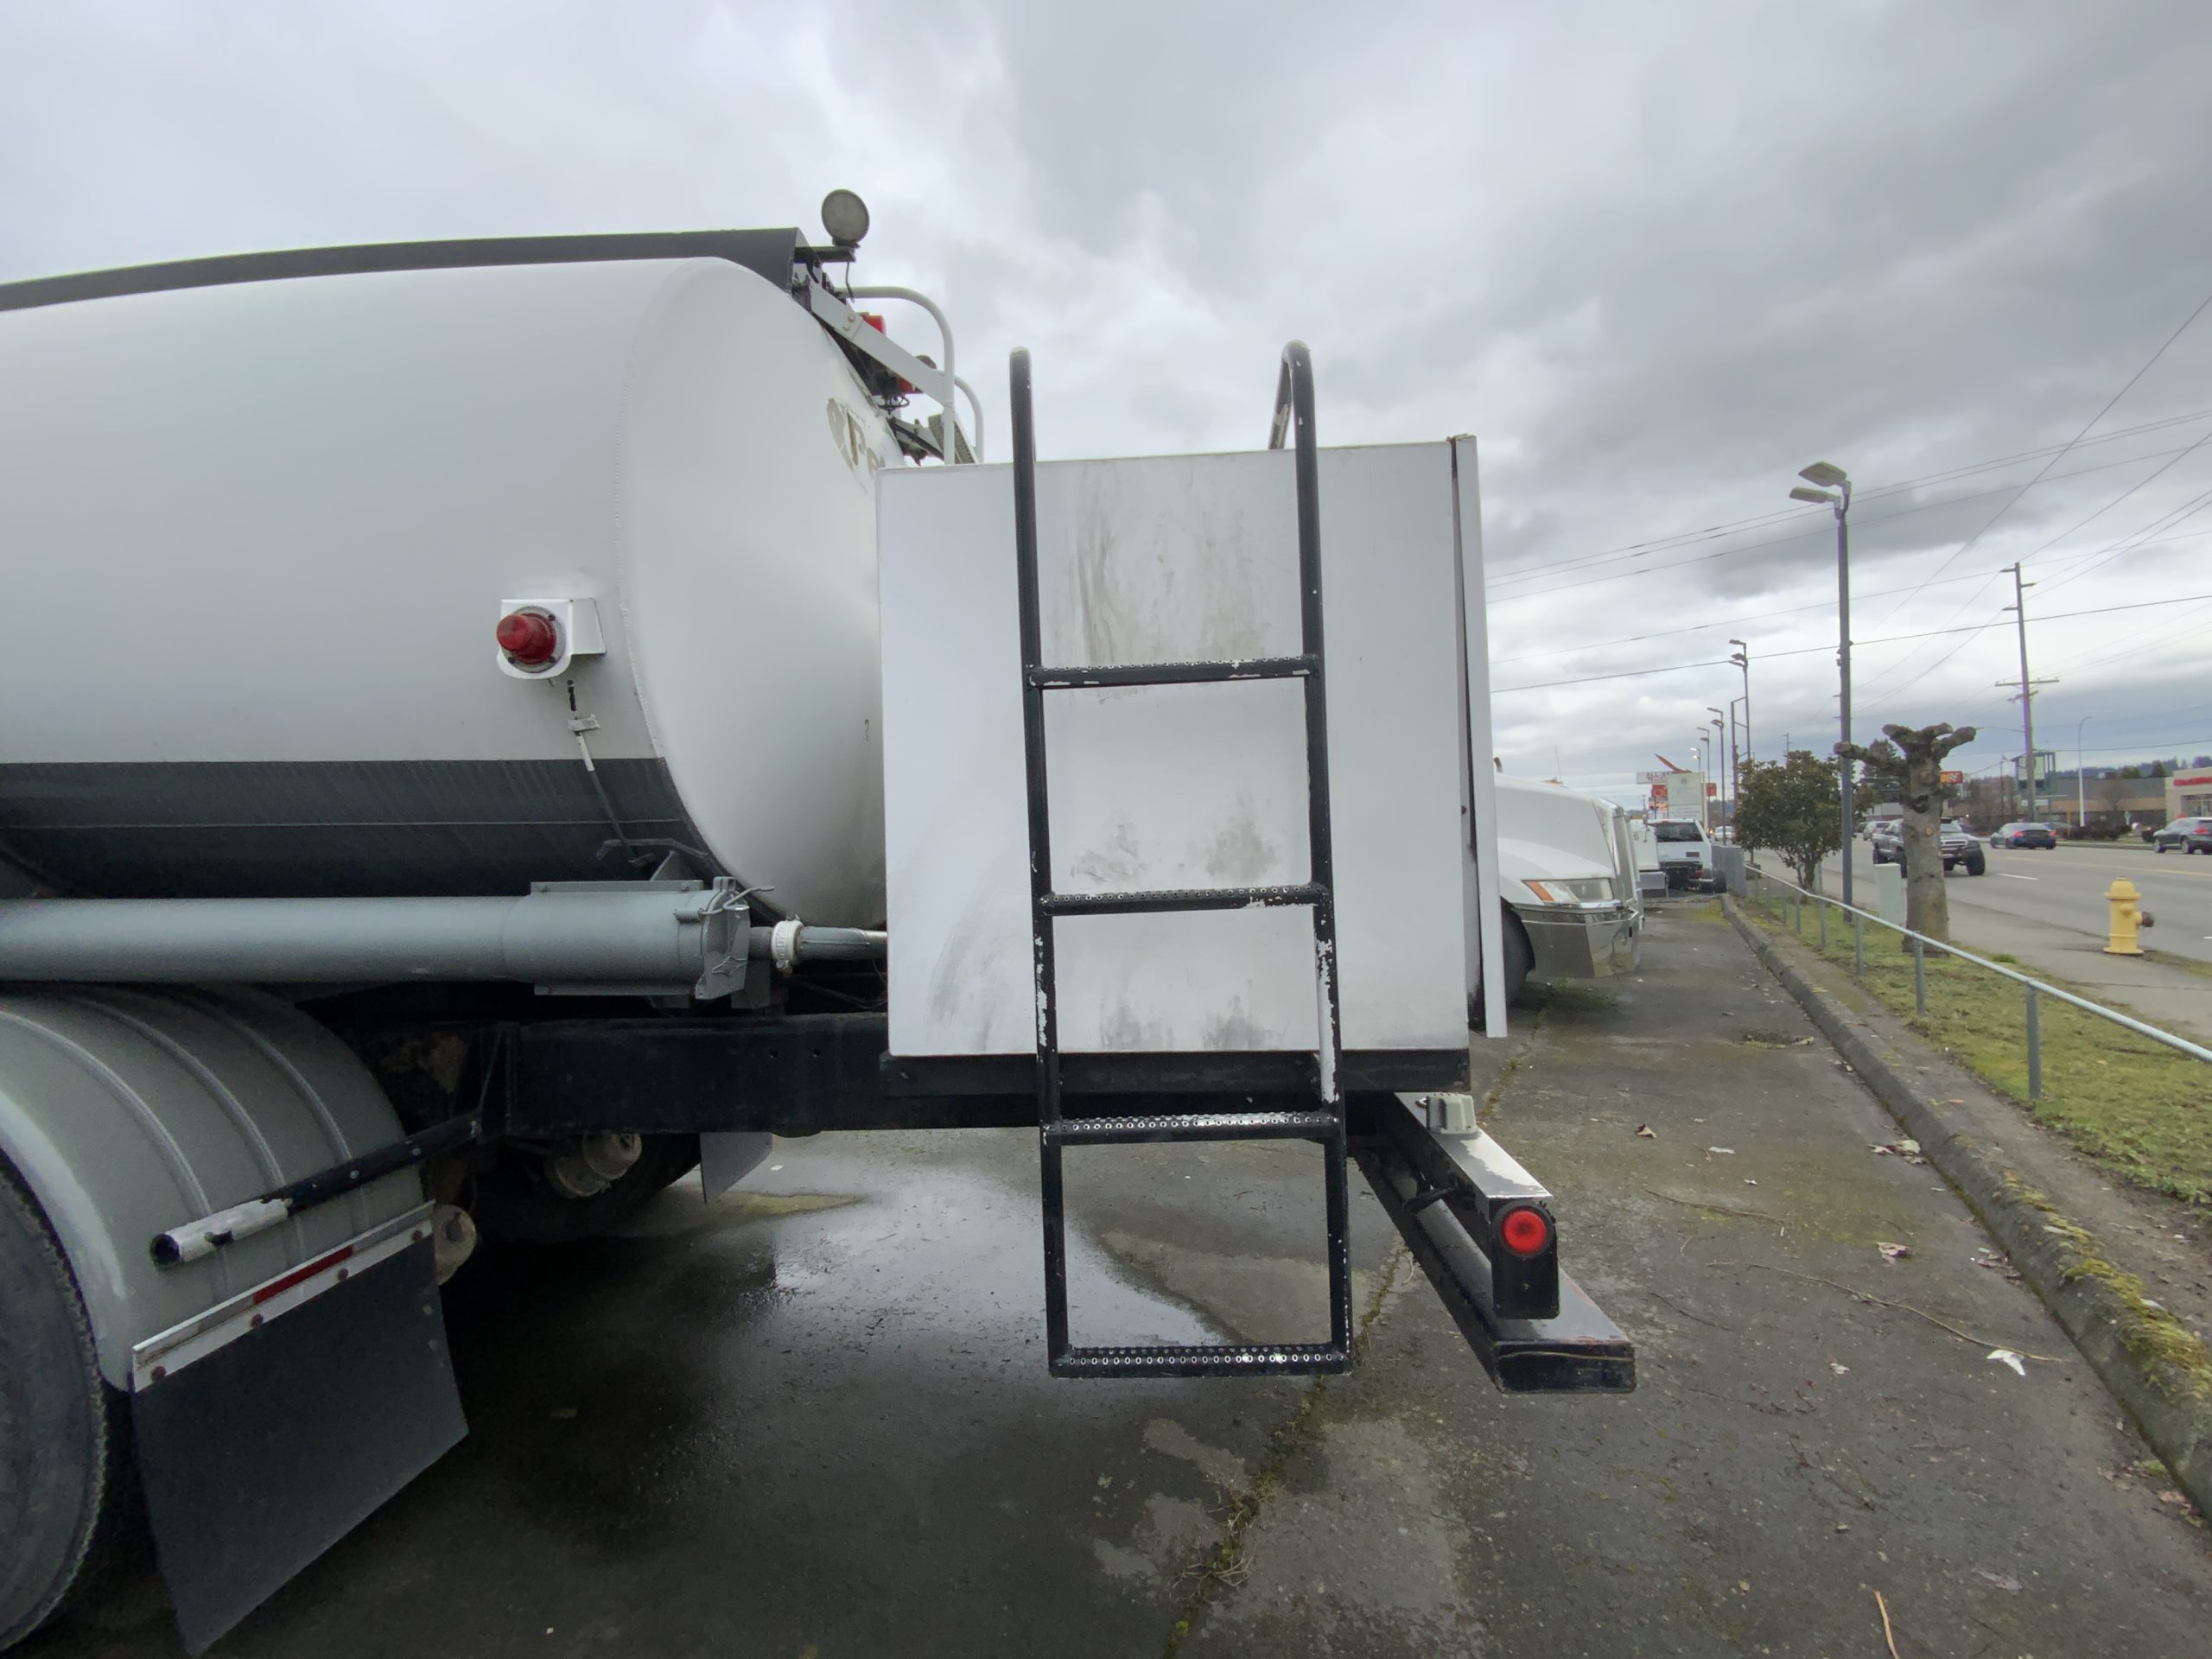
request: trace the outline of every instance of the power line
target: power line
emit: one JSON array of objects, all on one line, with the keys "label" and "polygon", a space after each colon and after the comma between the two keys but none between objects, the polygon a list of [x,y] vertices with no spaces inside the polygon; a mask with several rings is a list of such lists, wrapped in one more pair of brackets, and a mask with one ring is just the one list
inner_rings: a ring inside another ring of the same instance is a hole
[{"label": "power line", "polygon": [[[2090,563],[2051,583],[2053,590],[2084,575],[2112,557],[2148,543],[2135,539],[2174,526],[2206,505],[2212,505],[2212,491],[2207,491],[2179,508],[2161,515],[2150,524],[2119,537],[2087,556]],[[1884,693],[1893,697],[1903,694],[1953,658],[1967,642],[1963,642],[1941,655],[1911,678]],[[1959,614],[1962,614],[1980,595],[1979,591]]]},{"label": "power line", "polygon": [[[2188,316],[2067,444],[2051,458],[1961,546],[1950,554],[1929,574],[1929,581],[1940,575],[1975,544],[2028,490],[2042,480],[2060,458],[2080,443],[2129,391],[2141,379],[2212,302],[2212,292],[2209,292]],[[1904,607],[1902,603],[1885,614],[1885,621]]]},{"label": "power line", "polygon": [[[1736,520],[1625,544],[1565,561],[1535,560],[1495,571],[1497,579],[1504,579],[1522,572],[1573,569],[1619,556],[1662,550],[1805,516],[1798,508],[1783,508]],[[2063,455],[2068,445],[2043,447],[1862,489],[1856,493],[1860,501],[1878,499],[1931,484],[1948,482],[2043,456]],[[2103,444],[2212,417],[2210,408],[2113,430],[2088,442]]]},{"label": "power line", "polygon": [[[1723,658],[1642,668],[1494,690],[1493,696],[1543,689],[1549,689],[1707,667],[1733,665],[1731,659]],[[2050,621],[2144,608],[2160,607],[2212,598],[2210,594],[2143,601],[2047,615],[2037,620]],[[1854,648],[1914,640],[1941,633],[1973,633],[2010,624],[2000,620],[1958,628],[1949,628],[1854,641]],[[1830,652],[1834,647],[1824,645],[1762,652],[1758,660],[1764,662],[1790,657]]]},{"label": "power line", "polygon": [[[1834,599],[1824,599],[1804,605],[1737,616],[1717,621],[1705,622],[1609,640],[1572,645],[1501,658],[1491,658],[1491,666],[1554,656],[1586,653],[1618,645],[1691,633],[1744,626],[1750,623],[1816,610],[1834,610]],[[1933,585],[1984,579],[1993,573],[1967,573]],[[1858,595],[1863,600],[1909,591],[1904,587]],[[2075,556],[2092,557],[2092,552]]]},{"label": "power line", "polygon": [[2052,585],[2055,589],[2101,567],[2110,560],[2145,544],[2134,538],[2174,528],[2212,504],[2212,490],[2207,490],[2165,514],[2152,524],[2108,544],[2091,563],[2062,578]]},{"label": "power line", "polygon": [[[1586,568],[1606,560],[1595,558],[1566,565],[1529,568],[1518,574],[1506,573],[1485,581],[1494,603],[1509,603],[1612,581],[1624,581],[1788,543],[1820,532],[1817,524],[1807,528],[1785,536],[1719,550],[1661,565],[1648,566],[1634,570],[1611,573],[1554,587],[1508,594],[1497,594],[1499,583],[1524,582],[1565,569]],[[1970,502],[2005,492],[2005,486],[1993,490],[1927,502],[1853,523],[1861,527]],[[2153,457],[2140,455],[2076,469],[2048,480],[2056,484]]]},{"label": "power line", "polygon": [[[2169,456],[2163,464],[2116,497],[2066,530],[2051,537],[2016,563],[2023,563],[2036,557],[2067,539],[2144,488],[2212,439],[2212,431],[2209,431],[2190,446]],[[1949,620],[1955,622],[1974,606],[1988,585],[1986,582]],[[1951,657],[1955,652],[1939,658],[1924,671],[1898,690],[1908,689]],[[2093,563],[2073,573],[2054,586],[2059,586],[2095,568],[2096,564]],[[1887,672],[1900,671],[1904,665],[1901,662]],[[2130,534],[2143,534],[2148,532],[2138,531]]]}]

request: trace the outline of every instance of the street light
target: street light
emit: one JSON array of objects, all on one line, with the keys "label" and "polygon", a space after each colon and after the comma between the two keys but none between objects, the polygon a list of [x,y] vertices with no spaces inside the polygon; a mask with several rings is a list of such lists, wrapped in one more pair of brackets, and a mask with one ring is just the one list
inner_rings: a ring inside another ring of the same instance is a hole
[{"label": "street light", "polygon": [[[1853,486],[1846,472],[1830,463],[1819,461],[1801,470],[1799,475],[1816,488],[1796,487],[1789,492],[1790,499],[1832,507],[1837,528],[1840,703],[1840,723],[1842,743],[1850,742],[1852,726],[1847,515]],[[1842,900],[1847,905],[1853,903],[1853,867],[1849,854],[1853,817],[1852,761],[1839,755],[1840,791],[1845,855],[1842,866]]]},{"label": "street light", "polygon": [[1731,639],[1727,643],[1738,648],[1729,660],[1742,671],[1744,685],[1743,702],[1745,705],[1743,725],[1742,753],[1744,759],[1756,756],[1751,734],[1749,677],[1749,647],[1745,640]]},{"label": "street light", "polygon": [[2076,834],[2086,837],[2086,786],[2082,760],[2082,730],[2091,715],[2084,715],[2077,723],[2077,807]]}]

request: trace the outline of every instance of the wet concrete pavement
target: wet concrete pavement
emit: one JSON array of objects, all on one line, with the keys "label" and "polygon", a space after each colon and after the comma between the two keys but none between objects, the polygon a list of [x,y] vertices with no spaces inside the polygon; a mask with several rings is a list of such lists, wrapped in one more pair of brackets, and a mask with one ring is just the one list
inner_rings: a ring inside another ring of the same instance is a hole
[{"label": "wet concrete pavement", "polygon": [[[1503,1052],[1484,1048],[1492,1129],[1558,1192],[1569,1268],[1641,1344],[1643,1388],[1625,1400],[1497,1396],[1363,1192],[1353,1205],[1365,1353],[1354,1376],[1321,1382],[1052,1382],[1043,1376],[1033,1138],[1018,1131],[785,1142],[742,1192],[702,1206],[695,1189],[669,1193],[634,1238],[479,1259],[448,1293],[471,1439],[222,1643],[219,1655],[1881,1655],[1880,1592],[1903,1656],[2202,1653],[2212,1623],[2212,1551],[2135,1464],[2147,1454],[2037,1302],[1982,1257],[1989,1242],[1929,1168],[1869,1150],[1898,1135],[1726,929],[1690,906],[1658,918],[1637,979],[1563,994]],[[1322,1320],[1317,1155],[1305,1147],[1091,1149],[1070,1157],[1079,1338],[1300,1336]],[[158,1592],[142,1582],[29,1652],[172,1654]],[[1985,1356],[1993,1345],[2022,1352],[2024,1377]]]}]

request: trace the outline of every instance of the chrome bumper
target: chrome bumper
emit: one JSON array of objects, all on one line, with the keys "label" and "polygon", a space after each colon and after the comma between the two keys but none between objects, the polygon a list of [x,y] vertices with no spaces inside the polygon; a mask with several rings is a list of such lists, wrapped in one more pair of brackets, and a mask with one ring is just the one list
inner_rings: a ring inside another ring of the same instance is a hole
[{"label": "chrome bumper", "polygon": [[1640,944],[1640,912],[1628,906],[1611,904],[1586,907],[1513,906],[1528,933],[1533,951],[1532,974],[1539,977],[1599,978],[1632,970],[1637,965]]}]

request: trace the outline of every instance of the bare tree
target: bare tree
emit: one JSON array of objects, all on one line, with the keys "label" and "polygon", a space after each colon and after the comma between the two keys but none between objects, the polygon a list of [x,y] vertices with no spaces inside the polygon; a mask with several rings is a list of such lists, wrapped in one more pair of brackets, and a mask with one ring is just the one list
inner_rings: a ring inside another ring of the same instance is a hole
[{"label": "bare tree", "polygon": [[1899,842],[1905,876],[1908,928],[1930,938],[1948,942],[1948,919],[1940,830],[1947,793],[1940,776],[1944,759],[1978,735],[1974,726],[1955,729],[1946,721],[1917,729],[1893,724],[1884,727],[1886,741],[1871,746],[1838,745],[1835,753],[1863,764],[1872,782],[1894,789],[1904,810]]}]

